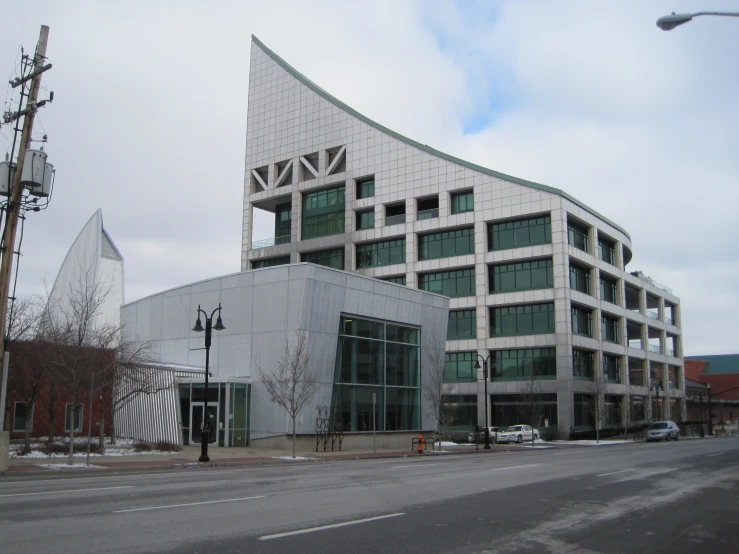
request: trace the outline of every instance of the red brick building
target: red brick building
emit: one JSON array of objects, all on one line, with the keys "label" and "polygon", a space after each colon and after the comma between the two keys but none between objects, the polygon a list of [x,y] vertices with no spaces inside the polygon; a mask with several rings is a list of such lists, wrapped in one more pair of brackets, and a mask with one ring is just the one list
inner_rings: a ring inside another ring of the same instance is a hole
[{"label": "red brick building", "polygon": [[[691,380],[707,388],[702,400],[707,403],[710,395],[712,422],[718,429],[736,433],[739,427],[739,354],[693,356],[685,357],[684,364],[686,381]],[[693,394],[694,400],[688,399],[688,411],[691,412],[691,404],[695,403],[699,397]],[[697,407],[693,405],[692,414],[696,411]],[[686,397],[689,396],[686,383]]]}]

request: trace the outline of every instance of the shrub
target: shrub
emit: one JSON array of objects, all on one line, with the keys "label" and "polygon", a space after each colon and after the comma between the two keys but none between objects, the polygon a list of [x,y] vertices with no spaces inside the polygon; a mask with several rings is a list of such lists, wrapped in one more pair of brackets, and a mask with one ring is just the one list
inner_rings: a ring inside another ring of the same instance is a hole
[{"label": "shrub", "polygon": [[153,445],[151,443],[143,441],[138,441],[133,444],[132,447],[135,452],[148,452],[152,450],[153,449]]},{"label": "shrub", "polygon": [[[69,442],[55,442],[53,443],[44,445],[41,450],[45,454],[48,456],[56,454],[67,454],[69,451]],[[73,448],[74,454],[86,454],[87,450],[87,442],[82,443],[75,441]],[[98,444],[94,442],[90,442],[90,453],[98,453]]]},{"label": "shrub", "polygon": [[159,440],[153,445],[155,450],[167,452],[177,452],[181,451],[181,446],[172,442],[164,440]]}]

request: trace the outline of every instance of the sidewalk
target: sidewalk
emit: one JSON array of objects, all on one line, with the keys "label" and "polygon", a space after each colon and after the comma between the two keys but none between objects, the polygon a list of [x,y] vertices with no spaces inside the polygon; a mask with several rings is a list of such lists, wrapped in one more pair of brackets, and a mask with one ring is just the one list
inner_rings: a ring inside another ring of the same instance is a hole
[{"label": "sidewalk", "polygon": [[296,451],[296,459],[291,459],[291,450],[244,447],[236,448],[209,448],[208,454],[211,461],[200,463],[198,459],[201,451],[199,446],[183,446],[181,451],[163,455],[99,456],[90,456],[90,468],[85,466],[86,456],[74,456],[75,468],[62,468],[44,467],[50,465],[66,465],[67,457],[31,458],[11,458],[9,469],[0,473],[1,476],[50,474],[57,473],[74,474],[105,471],[177,469],[256,465],[301,463],[380,458],[421,457],[492,452],[510,449],[505,445],[494,445],[487,452],[481,447],[477,451],[473,445],[446,446],[440,451],[426,450],[421,456],[416,451],[406,450],[402,451],[386,449],[378,449],[376,453],[371,450],[331,451]]}]

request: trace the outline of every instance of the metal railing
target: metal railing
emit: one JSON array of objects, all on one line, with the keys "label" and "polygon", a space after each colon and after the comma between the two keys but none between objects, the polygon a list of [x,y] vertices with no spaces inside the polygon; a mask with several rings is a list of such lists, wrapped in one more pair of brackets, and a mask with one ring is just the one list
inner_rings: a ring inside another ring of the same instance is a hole
[{"label": "metal railing", "polygon": [[406,221],[406,214],[400,214],[398,215],[390,216],[386,216],[386,226],[405,223]]},{"label": "metal railing", "polygon": [[674,322],[673,318],[666,316],[665,316],[664,320],[666,324],[673,325],[674,323]]},{"label": "metal railing", "polygon": [[258,249],[277,245],[286,244],[290,242],[291,236],[286,234],[285,236],[275,237],[252,242],[252,249]]},{"label": "metal railing", "polygon": [[631,348],[643,350],[641,340],[629,340],[628,343],[628,347]]},{"label": "metal railing", "polygon": [[659,314],[660,313],[648,310],[647,309],[646,314],[647,316],[653,319],[655,319],[659,320]]},{"label": "metal railing", "polygon": [[648,351],[651,352],[657,353],[661,353],[661,350],[660,345],[650,344],[648,346]]},{"label": "metal railing", "polygon": [[439,218],[439,209],[437,208],[432,209],[424,210],[417,212],[417,220],[422,220],[435,218]]},{"label": "metal railing", "polygon": [[675,355],[675,350],[673,349],[668,349],[670,348],[666,349],[666,355],[674,357]]}]

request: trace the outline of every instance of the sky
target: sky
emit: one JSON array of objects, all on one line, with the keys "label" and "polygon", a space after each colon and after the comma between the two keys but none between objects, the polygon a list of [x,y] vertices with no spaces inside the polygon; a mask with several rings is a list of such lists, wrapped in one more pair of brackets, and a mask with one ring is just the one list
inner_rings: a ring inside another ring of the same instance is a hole
[{"label": "sky", "polygon": [[[63,258],[84,223],[101,207],[105,226],[125,258],[126,302],[166,289],[240,270],[241,234],[250,37],[254,35],[310,79],[364,115],[404,135],[448,153],[495,170],[562,189],[625,228],[631,234],[634,257],[627,270],[641,270],[681,298],[684,354],[695,355],[739,352],[739,241],[739,68],[739,18],[701,17],[668,33],[654,25],[661,15],[707,10],[706,1],[623,1],[615,2],[483,1],[291,2],[207,1],[54,2],[41,0],[30,10],[18,1],[5,6],[0,24],[0,75],[16,76],[20,46],[32,52],[42,23],[50,27],[47,55],[54,68],[43,76],[41,98],[54,91],[54,102],[39,111],[33,136],[49,135],[46,150],[57,171],[54,197],[47,211],[29,214],[25,228],[17,293],[35,294],[52,285]],[[710,0],[711,10],[739,11],[739,0]],[[9,151],[12,128],[1,125],[0,147]],[[254,232],[256,238],[272,236],[265,224]],[[4,110],[18,98],[7,87]]]}]

